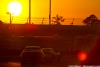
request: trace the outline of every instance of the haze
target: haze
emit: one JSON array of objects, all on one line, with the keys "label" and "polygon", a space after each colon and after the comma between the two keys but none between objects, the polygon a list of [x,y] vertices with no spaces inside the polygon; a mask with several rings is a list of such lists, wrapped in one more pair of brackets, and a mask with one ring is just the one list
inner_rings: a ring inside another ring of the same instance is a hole
[{"label": "haze", "polygon": [[[54,15],[58,14],[64,17],[65,18],[83,18],[83,19],[90,15],[91,14],[95,14],[99,19],[100,17],[100,13],[99,15],[100,10],[100,6],[99,3],[100,5],[100,0],[52,0],[52,16],[56,16]],[[42,18],[44,17],[48,18],[49,10],[49,0],[31,0],[32,2],[32,17]],[[22,5],[22,13],[17,17],[14,18],[18,20],[13,21],[15,22],[13,23],[25,23],[27,21],[28,15],[28,0],[16,0],[19,1]],[[6,14],[7,10],[7,6],[9,2],[14,1],[12,0],[0,0],[1,1],[0,4],[1,8],[0,6],[0,12],[1,10],[0,15],[0,19],[3,21],[7,21],[5,22],[9,23],[9,15]],[[76,24],[82,24],[82,22],[76,22]],[[65,22],[64,24],[66,24]]]}]

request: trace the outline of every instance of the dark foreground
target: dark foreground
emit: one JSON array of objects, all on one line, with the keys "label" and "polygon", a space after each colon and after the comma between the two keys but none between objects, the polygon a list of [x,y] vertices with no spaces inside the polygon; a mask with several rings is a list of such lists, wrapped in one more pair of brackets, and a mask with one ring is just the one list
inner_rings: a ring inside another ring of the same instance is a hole
[{"label": "dark foreground", "polygon": [[32,63],[21,65],[20,61],[18,56],[14,56],[10,57],[4,56],[6,57],[2,56],[0,59],[0,67],[68,67],[68,65],[78,65],[80,62],[76,57],[75,55],[67,55],[63,56],[60,62],[54,62],[56,61],[52,62],[51,62],[43,64],[34,64]]}]

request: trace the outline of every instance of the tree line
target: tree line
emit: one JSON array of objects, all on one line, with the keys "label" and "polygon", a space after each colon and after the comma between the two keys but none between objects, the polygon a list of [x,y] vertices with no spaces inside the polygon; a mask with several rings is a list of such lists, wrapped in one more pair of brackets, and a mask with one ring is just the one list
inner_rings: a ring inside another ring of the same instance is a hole
[{"label": "tree line", "polygon": [[87,18],[83,20],[83,23],[88,26],[100,25],[100,20],[93,14],[88,17],[85,17]]}]

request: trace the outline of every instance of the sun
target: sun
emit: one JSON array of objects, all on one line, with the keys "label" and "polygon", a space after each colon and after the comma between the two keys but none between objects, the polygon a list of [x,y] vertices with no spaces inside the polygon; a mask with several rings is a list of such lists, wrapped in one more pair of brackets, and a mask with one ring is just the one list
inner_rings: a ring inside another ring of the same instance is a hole
[{"label": "sun", "polygon": [[17,1],[13,1],[9,3],[8,6],[8,12],[12,14],[14,16],[19,16],[21,14],[22,10],[22,5]]}]

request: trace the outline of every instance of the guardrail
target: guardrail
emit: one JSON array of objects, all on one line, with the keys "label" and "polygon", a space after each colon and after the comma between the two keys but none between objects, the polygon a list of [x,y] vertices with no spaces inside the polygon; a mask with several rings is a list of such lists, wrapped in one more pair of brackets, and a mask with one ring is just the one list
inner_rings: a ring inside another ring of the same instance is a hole
[{"label": "guardrail", "polygon": [[15,25],[17,24],[12,24],[12,28],[11,29],[7,28],[1,29],[0,31],[0,35],[4,35],[5,37],[5,34],[13,34],[26,35],[31,34],[35,36],[51,36],[55,34],[57,34],[63,36],[71,36],[72,34],[72,36],[76,35],[80,35],[95,34],[95,35],[98,34],[100,31],[100,27],[98,26],[76,26],[72,25],[74,26],[68,25],[59,25],[61,26],[53,25],[33,25],[35,24],[31,25],[31,29],[30,26],[29,24],[29,26],[25,24],[21,24]]},{"label": "guardrail", "polygon": [[[65,25],[72,25],[72,21],[73,23],[73,25],[83,25],[82,21],[86,18],[74,18],[74,22],[73,19],[73,18],[63,18],[66,20],[60,24]],[[36,24],[49,24],[49,18],[43,17],[44,18],[39,17],[41,18],[36,18],[32,17],[31,19],[31,23]],[[14,17],[12,21],[12,23],[16,23],[23,24],[27,22],[28,22],[28,18],[26,18]],[[9,23],[10,19],[9,21],[9,18],[2,18],[2,20],[7,20],[3,22],[8,23]],[[51,20],[53,20],[52,18]],[[53,23],[52,21],[51,23]]]}]

